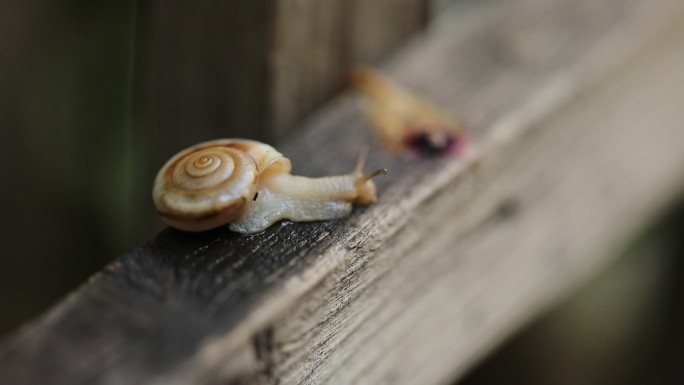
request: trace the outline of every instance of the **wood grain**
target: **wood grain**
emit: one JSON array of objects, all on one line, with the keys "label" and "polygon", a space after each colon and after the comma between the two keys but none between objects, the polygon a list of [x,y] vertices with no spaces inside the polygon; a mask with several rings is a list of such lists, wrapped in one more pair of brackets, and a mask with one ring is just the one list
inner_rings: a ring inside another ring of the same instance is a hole
[{"label": "wood grain", "polygon": [[[0,377],[8,383],[100,384],[137,383],[162,384],[324,383],[337,384],[437,384],[450,382],[534,315],[562,297],[607,262],[614,249],[652,219],[684,189],[680,99],[684,101],[684,30],[684,5],[677,1],[643,2],[637,0],[561,1],[522,0],[484,7],[437,25],[425,38],[409,47],[385,67],[394,77],[420,91],[468,122],[479,145],[478,166],[454,159],[419,159],[387,153],[373,145],[368,167],[387,166],[392,173],[379,181],[380,201],[341,222],[281,223],[255,236],[239,236],[222,229],[195,235],[166,229],[154,241],[124,254],[39,320],[5,341],[0,349]],[[345,95],[306,122],[304,129],[277,147],[292,159],[297,173],[317,175],[349,171],[361,146],[373,142],[353,95]]]}]

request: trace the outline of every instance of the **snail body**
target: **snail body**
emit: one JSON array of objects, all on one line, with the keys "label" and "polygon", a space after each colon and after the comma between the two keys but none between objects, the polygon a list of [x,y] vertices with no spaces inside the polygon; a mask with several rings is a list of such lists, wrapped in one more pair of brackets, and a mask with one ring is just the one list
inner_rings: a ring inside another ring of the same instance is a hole
[{"label": "snail body", "polygon": [[361,170],[362,162],[350,174],[318,178],[308,178],[290,174],[291,162],[271,146],[256,141],[243,139],[221,139],[198,144],[182,151],[171,158],[157,174],[153,189],[153,199],[157,213],[169,226],[187,231],[202,231],[228,224],[231,230],[244,234],[251,234],[260,232],[279,220],[306,221],[337,219],[349,215],[354,204],[367,205],[377,200],[376,189],[371,177],[387,172],[383,170],[364,175]]}]

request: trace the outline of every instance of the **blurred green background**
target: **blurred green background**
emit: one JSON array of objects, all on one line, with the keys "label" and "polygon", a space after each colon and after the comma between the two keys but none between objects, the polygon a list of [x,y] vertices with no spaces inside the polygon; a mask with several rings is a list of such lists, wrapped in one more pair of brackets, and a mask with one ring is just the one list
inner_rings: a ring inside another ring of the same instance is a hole
[{"label": "blurred green background", "polygon": [[148,159],[140,152],[148,134],[143,127],[144,108],[138,108],[134,87],[136,7],[133,1],[112,2],[108,4],[71,0],[62,2],[34,1],[0,3],[0,119],[3,167],[1,209],[6,219],[1,230],[2,254],[0,261],[1,300],[0,334],[6,333],[28,318],[38,314],[122,252],[149,239],[161,226],[150,213]]}]

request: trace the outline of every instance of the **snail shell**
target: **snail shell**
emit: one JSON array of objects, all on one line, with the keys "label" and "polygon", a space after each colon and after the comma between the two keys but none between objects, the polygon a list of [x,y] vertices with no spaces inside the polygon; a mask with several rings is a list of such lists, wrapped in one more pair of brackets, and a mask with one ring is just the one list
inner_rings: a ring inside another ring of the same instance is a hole
[{"label": "snail shell", "polygon": [[187,231],[203,231],[229,223],[232,230],[245,234],[260,232],[278,220],[309,221],[339,218],[349,214],[353,204],[370,204],[376,200],[375,187],[371,179],[377,175],[387,173],[384,169],[364,175],[360,170],[364,162],[360,162],[355,171],[346,175],[317,178],[310,178],[290,175],[291,162],[271,146],[255,141],[243,139],[221,139],[198,144],[176,154],[163,166],[156,177],[153,189],[153,199],[157,213],[170,226]]},{"label": "snail shell", "polygon": [[222,139],[198,144],[178,153],[169,160],[156,175],[153,191],[153,199],[157,212],[163,220],[173,227],[188,231],[200,231],[216,227],[239,218],[257,191],[260,175],[264,176],[270,173],[288,173],[291,168],[291,162],[271,146],[251,140],[237,139]]}]

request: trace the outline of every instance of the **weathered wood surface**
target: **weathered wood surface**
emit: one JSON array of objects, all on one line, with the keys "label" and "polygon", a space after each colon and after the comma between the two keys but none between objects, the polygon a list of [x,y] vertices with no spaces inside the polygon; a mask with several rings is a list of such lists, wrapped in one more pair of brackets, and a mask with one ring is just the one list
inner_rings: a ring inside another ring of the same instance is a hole
[{"label": "weathered wood surface", "polygon": [[[389,167],[392,173],[379,181],[381,201],[344,221],[303,224],[283,223],[255,236],[239,236],[222,229],[195,235],[165,229],[155,240],[120,257],[53,310],[4,342],[0,351],[0,379],[7,383],[93,384],[356,383],[444,383],[454,378],[538,311],[560,297],[606,261],[613,248],[654,217],[682,189],[684,160],[681,101],[684,97],[683,4],[676,1],[644,2],[636,0],[552,1],[522,0],[480,10],[439,25],[385,68],[400,81],[408,83],[471,124],[482,158],[477,168],[452,159],[423,160],[372,149],[369,167]],[[313,175],[349,171],[360,147],[373,140],[350,94],[309,120],[304,130],[281,144],[282,151],[292,158],[297,172]]]}]

